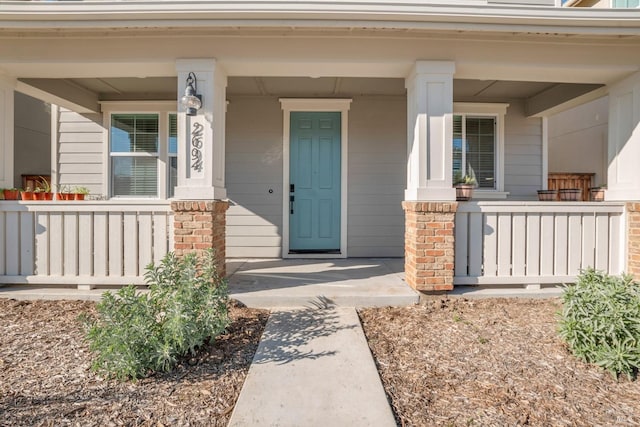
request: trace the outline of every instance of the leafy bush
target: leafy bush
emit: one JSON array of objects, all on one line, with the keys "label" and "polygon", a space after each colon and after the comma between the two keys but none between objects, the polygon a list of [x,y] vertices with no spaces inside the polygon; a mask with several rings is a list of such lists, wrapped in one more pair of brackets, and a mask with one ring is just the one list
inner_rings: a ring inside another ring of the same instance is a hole
[{"label": "leafy bush", "polygon": [[620,374],[626,374],[630,379],[636,376],[640,367],[640,287],[628,276],[618,277],[610,276],[589,268],[579,276],[577,283],[566,288],[563,297],[563,307],[560,323],[560,334],[575,355],[588,363],[593,363],[607,369],[616,377]]},{"label": "leafy bush", "polygon": [[170,253],[162,260],[159,266],[149,265],[144,279],[150,289],[147,294],[137,292],[134,286],[123,287],[114,294],[106,291],[97,307],[98,316],[94,318],[84,317],[90,349],[97,354],[91,368],[109,377],[123,379],[144,377],[155,371],[170,371],[182,357],[193,353],[209,339],[215,339],[229,324],[226,281],[217,274],[213,252],[209,250],[200,261],[193,253],[181,259]]}]

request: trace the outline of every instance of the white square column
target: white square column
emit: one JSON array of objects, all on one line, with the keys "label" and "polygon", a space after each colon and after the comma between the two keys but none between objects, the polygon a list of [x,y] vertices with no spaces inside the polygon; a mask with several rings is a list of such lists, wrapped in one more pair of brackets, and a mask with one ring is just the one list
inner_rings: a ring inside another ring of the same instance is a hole
[{"label": "white square column", "polygon": [[455,190],[452,186],[452,127],[453,105],[453,75],[455,71],[455,63],[450,61],[417,61],[410,75],[406,78],[407,98],[408,142],[407,185],[405,196],[405,201],[456,201]]},{"label": "white square column", "polygon": [[14,92],[15,81],[11,79],[0,76],[0,188],[12,188],[14,185]]},{"label": "white square column", "polygon": [[611,86],[609,90],[608,155],[608,180],[605,195],[606,200],[617,201],[623,201],[640,200],[640,71],[631,76]]},{"label": "white square column", "polygon": [[[221,200],[226,198],[225,177],[225,127],[227,75],[215,59],[180,59],[175,62],[178,73],[178,145],[177,167],[178,180],[174,198],[185,200]],[[191,71],[196,75],[197,94],[202,95],[202,107],[195,116],[187,116],[185,110],[180,101],[185,92],[187,77]]]}]

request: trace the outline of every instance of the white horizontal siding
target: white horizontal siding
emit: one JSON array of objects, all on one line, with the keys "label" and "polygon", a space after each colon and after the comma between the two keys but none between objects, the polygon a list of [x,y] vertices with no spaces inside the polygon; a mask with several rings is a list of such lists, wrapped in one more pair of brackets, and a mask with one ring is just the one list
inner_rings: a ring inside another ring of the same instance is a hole
[{"label": "white horizontal siding", "polygon": [[61,186],[72,187],[80,186],[87,187],[93,195],[99,196],[104,194],[104,179],[103,175],[104,149],[103,145],[104,131],[101,122],[102,118],[99,114],[89,115],[82,115],[61,108],[58,117],[57,154],[57,175],[56,183]]}]

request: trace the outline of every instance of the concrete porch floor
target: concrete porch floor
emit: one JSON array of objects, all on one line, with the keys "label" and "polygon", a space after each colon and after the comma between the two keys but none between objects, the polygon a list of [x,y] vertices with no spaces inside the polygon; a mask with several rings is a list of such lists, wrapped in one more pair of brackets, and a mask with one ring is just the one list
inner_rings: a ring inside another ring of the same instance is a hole
[{"label": "concrete porch floor", "polygon": [[419,303],[419,295],[404,282],[404,260],[400,258],[350,258],[346,259],[228,259],[227,264],[230,296],[250,307],[270,308],[285,307],[324,307],[332,305],[350,307],[401,306]]}]

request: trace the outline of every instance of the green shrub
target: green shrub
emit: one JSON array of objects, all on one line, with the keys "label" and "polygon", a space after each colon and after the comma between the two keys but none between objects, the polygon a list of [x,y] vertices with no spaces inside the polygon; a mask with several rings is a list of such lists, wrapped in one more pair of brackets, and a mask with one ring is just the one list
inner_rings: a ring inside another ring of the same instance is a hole
[{"label": "green shrub", "polygon": [[607,369],[616,377],[620,374],[626,374],[630,379],[636,377],[640,366],[640,287],[628,276],[618,277],[610,276],[589,268],[579,276],[577,283],[566,288],[563,297],[563,306],[560,323],[560,334],[575,355],[588,363],[593,363]]},{"label": "green shrub", "polygon": [[213,253],[209,250],[200,261],[193,253],[181,259],[170,252],[158,266],[149,265],[144,279],[149,287],[148,294],[136,292],[134,285],[123,287],[114,294],[105,291],[102,301],[97,304],[97,317],[84,319],[90,348],[96,355],[91,367],[108,377],[122,379],[145,377],[155,371],[170,371],[186,354],[195,354],[198,348],[224,331],[229,323],[226,281],[217,274]]}]

